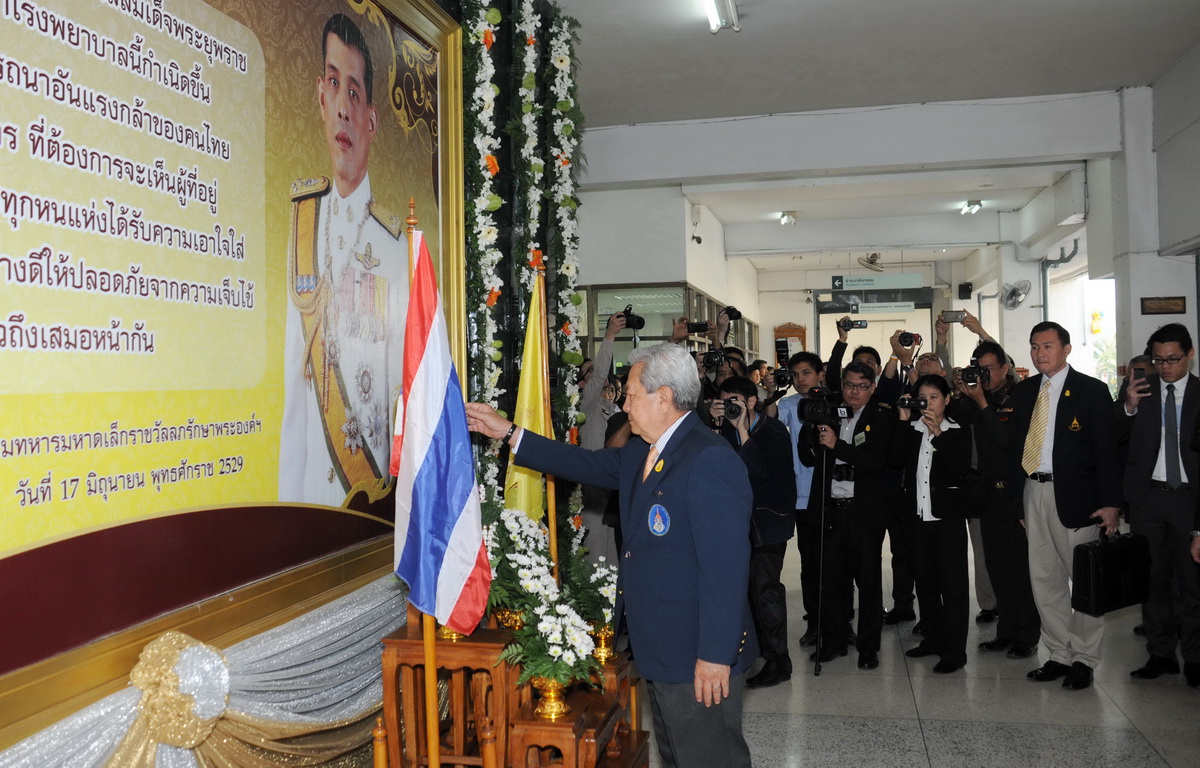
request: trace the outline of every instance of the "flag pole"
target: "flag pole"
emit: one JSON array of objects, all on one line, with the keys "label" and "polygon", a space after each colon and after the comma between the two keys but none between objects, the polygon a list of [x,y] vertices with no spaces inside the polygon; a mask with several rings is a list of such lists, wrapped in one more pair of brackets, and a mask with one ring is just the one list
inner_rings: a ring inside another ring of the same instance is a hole
[{"label": "flag pole", "polygon": [[[424,695],[426,710],[426,733],[428,764],[431,768],[440,768],[439,722],[437,700],[436,623],[434,616],[421,612],[421,618],[424,658]],[[408,247],[408,277],[411,285],[415,269],[414,236],[418,221],[415,212],[415,197],[409,196],[409,215],[406,220],[407,227],[406,232]]]},{"label": "flag pole", "polygon": [[[559,572],[558,541],[557,529],[556,480],[555,475],[547,473],[546,478],[547,512],[549,547],[552,564],[552,574],[556,582],[560,581]],[[548,365],[549,339],[547,338],[546,354],[540,358],[540,374],[542,378],[543,390],[547,395],[544,401],[545,423],[553,437],[553,422],[551,405],[549,395],[550,390]],[[537,266],[537,289],[540,294],[543,311],[548,311],[548,305],[546,301],[545,272],[545,265],[540,262]],[[547,335],[549,332],[549,324],[547,324]]]}]

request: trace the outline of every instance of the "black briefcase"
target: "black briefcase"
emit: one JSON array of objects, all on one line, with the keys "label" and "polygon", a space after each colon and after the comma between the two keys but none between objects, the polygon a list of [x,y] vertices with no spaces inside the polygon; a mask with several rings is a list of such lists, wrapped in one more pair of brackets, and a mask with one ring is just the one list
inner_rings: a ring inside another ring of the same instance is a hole
[{"label": "black briefcase", "polygon": [[1073,554],[1072,595],[1071,605],[1073,609],[1098,618],[1108,612],[1143,603],[1148,598],[1150,571],[1150,554],[1147,540],[1139,534],[1126,534],[1107,537],[1102,533],[1099,539],[1075,546]]}]

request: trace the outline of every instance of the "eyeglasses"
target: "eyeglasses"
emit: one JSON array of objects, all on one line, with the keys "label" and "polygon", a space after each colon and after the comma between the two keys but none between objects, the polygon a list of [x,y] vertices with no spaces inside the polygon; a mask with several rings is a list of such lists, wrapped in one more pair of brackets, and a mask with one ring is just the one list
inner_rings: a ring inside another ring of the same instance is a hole
[{"label": "eyeglasses", "polygon": [[940,362],[940,357],[934,353],[920,355],[917,359],[918,361],[933,362],[935,361]]},{"label": "eyeglasses", "polygon": [[870,389],[874,384],[870,382],[861,382],[857,384],[848,382],[842,382],[842,389],[865,391]]},{"label": "eyeglasses", "polygon": [[1186,359],[1186,356],[1174,356],[1165,358],[1155,357],[1151,359],[1151,363],[1155,366],[1160,366],[1169,364],[1171,365],[1175,365]]}]

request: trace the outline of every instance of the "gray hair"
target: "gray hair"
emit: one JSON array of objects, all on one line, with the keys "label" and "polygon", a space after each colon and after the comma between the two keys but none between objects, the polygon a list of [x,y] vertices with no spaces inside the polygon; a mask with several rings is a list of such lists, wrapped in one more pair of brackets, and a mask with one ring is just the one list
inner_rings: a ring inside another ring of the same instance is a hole
[{"label": "gray hair", "polygon": [[691,354],[681,346],[673,343],[663,343],[657,345],[637,348],[629,355],[630,366],[640,363],[645,364],[640,374],[640,384],[646,392],[653,392],[664,386],[668,387],[673,393],[673,407],[679,411],[688,411],[693,409],[700,396],[701,388],[695,361]]}]

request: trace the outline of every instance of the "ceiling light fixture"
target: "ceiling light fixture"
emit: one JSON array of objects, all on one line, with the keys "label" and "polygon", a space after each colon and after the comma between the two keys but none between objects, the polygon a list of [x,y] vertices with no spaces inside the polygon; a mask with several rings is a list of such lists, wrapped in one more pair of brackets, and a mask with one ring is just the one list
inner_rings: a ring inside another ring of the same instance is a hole
[{"label": "ceiling light fixture", "polygon": [[979,200],[968,200],[962,207],[960,211],[961,214],[976,214],[982,207],[982,202]]},{"label": "ceiling light fixture", "polygon": [[779,221],[781,225],[794,225],[796,219],[794,211],[785,211],[780,213]]},{"label": "ceiling light fixture", "polygon": [[722,29],[731,29],[736,32],[740,31],[741,27],[735,0],[707,0],[710,31],[715,34]]}]

